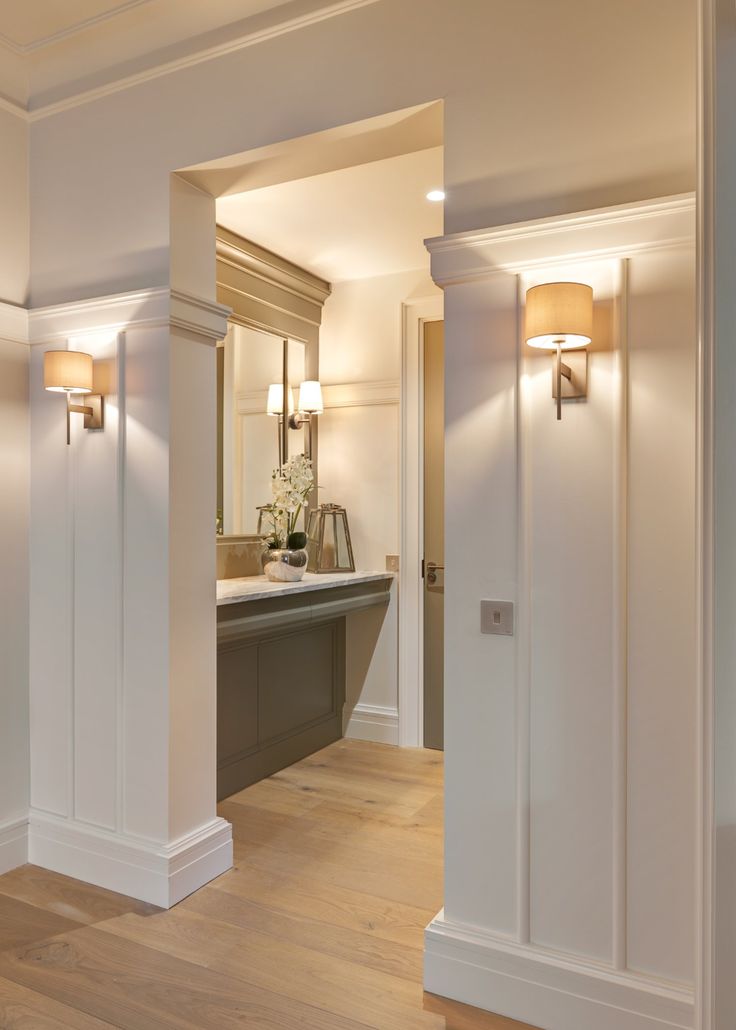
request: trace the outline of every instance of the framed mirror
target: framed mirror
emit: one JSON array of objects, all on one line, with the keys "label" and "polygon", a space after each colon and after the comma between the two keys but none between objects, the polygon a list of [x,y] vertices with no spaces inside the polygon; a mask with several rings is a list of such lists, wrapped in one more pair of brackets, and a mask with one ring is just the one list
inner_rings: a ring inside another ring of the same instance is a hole
[{"label": "framed mirror", "polygon": [[[311,428],[289,428],[289,399],[296,406],[301,382],[319,380],[319,333],[323,306],[330,293],[330,284],[284,258],[218,225],[216,232],[217,301],[232,309],[227,336],[217,350],[218,451],[217,456],[217,526],[218,554],[228,542],[257,544],[259,508],[272,502],[272,471],[290,456],[305,452],[311,439],[311,459],[316,481],[318,474],[318,419],[311,419]],[[283,398],[287,401],[284,419]]]},{"label": "framed mirror", "polygon": [[[249,536],[258,533],[259,507],[270,503],[272,474],[288,457],[305,452],[305,429],[290,429],[288,417],[293,411],[301,383],[306,377],[306,348],[304,343],[232,322],[218,354],[218,532],[226,536]],[[283,396],[287,397],[287,419],[283,413]]]}]

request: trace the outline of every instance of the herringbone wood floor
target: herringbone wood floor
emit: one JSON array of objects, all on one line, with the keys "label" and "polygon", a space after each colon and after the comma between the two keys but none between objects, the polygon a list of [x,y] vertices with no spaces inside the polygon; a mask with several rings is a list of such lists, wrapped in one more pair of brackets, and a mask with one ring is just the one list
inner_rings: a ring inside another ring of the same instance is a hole
[{"label": "herringbone wood floor", "polygon": [[0,1027],[20,1030],[92,1030],[96,1028],[218,1030],[235,1027],[262,1030],[525,1030],[520,1024],[422,994],[422,929],[442,905],[442,757],[438,752],[406,750],[343,740],[225,801],[220,811],[234,826],[235,868],[167,913],[29,865],[0,877]]}]

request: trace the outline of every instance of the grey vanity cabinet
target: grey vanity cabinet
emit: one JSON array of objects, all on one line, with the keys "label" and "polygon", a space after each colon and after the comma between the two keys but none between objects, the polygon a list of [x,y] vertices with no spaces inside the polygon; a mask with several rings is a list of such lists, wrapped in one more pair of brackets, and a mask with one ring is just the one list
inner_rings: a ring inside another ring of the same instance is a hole
[{"label": "grey vanity cabinet", "polygon": [[218,800],[226,797],[342,737],[342,715],[345,696],[345,616],[293,629],[271,632],[257,639],[233,640],[219,643],[217,684],[218,700]]},{"label": "grey vanity cabinet", "polygon": [[388,605],[393,577],[389,574],[364,573],[346,577],[338,585],[319,584],[311,589],[270,596],[259,595],[218,604],[217,738],[218,800],[222,799],[316,751],[341,737],[346,677],[346,616],[368,608]]}]

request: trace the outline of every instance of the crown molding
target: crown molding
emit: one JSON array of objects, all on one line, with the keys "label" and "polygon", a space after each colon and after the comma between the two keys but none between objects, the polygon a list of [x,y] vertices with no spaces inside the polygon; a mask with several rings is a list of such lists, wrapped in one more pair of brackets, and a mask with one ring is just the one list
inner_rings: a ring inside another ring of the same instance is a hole
[{"label": "crown molding", "polygon": [[301,15],[262,29],[253,30],[225,43],[219,44],[176,59],[165,62],[138,73],[122,77],[106,84],[76,93],[64,99],[34,108],[31,101],[25,115],[30,122],[35,122],[158,78],[244,49],[376,3],[381,0],[338,0],[307,14]]},{"label": "crown molding", "polygon": [[18,44],[5,35],[0,34],[0,44],[13,53],[19,55],[23,55],[35,52],[96,25],[110,20],[134,8],[150,2],[150,0],[126,0],[113,9],[82,20],[65,29],[63,29],[28,44]]},{"label": "crown molding", "polygon": [[34,309],[28,312],[28,342],[34,345],[72,337],[105,333],[113,334],[132,328],[148,328],[167,326],[194,333],[209,340],[218,340],[226,335],[229,307],[179,291],[163,287],[143,290]]},{"label": "crown molding", "polygon": [[330,294],[332,288],[330,283],[305,269],[218,224],[216,228],[216,254],[217,260],[241,271],[247,272],[266,283],[270,283],[305,301],[322,306]]},{"label": "crown molding", "polygon": [[694,193],[675,196],[479,230],[453,234],[424,241],[431,256],[432,278],[439,287],[481,280],[499,272],[516,273],[563,259],[567,261],[626,257],[634,253],[695,244],[696,205]]}]

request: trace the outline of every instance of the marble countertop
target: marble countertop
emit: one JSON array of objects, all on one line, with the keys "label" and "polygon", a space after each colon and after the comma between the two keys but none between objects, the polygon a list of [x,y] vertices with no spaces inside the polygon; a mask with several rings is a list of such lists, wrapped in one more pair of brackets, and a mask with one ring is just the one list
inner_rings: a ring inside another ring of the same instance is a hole
[{"label": "marble countertop", "polygon": [[394,574],[390,572],[379,572],[357,571],[350,573],[334,573],[316,574],[307,572],[301,581],[294,583],[269,582],[264,575],[221,580],[217,580],[217,606],[252,600],[276,597],[296,593],[323,590],[333,587],[394,578]]}]

